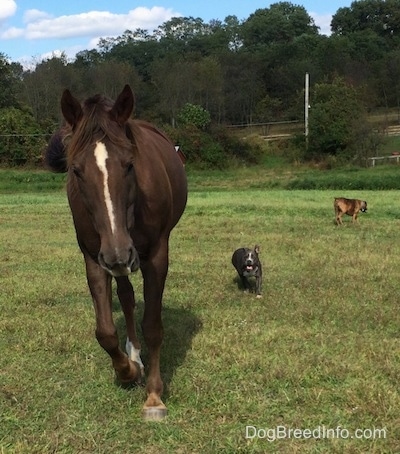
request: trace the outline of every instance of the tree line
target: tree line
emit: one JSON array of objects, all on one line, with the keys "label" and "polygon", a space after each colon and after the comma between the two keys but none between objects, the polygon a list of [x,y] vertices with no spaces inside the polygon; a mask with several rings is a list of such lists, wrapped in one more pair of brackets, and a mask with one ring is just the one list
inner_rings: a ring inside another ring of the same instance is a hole
[{"label": "tree line", "polygon": [[299,138],[297,146],[304,151],[303,156],[357,154],[357,140],[363,139],[362,149],[369,148],[373,140],[362,127],[365,114],[380,109],[400,109],[400,2],[396,0],[362,0],[353,2],[350,7],[340,8],[332,18],[330,36],[322,35],[306,8],[284,1],[255,11],[242,21],[234,15],[206,22],[200,18],[188,17],[172,18],[152,32],[139,29],[126,31],[116,38],[101,38],[97,49],[83,50],[70,61],[65,54],[38,61],[28,69],[0,53],[0,163],[39,161],[40,149],[47,138],[61,123],[59,100],[65,87],[81,99],[98,92],[114,98],[126,83],[131,84],[136,96],[136,116],[150,120],[166,128],[176,141],[185,142],[189,160],[217,162],[225,160],[227,152],[245,160],[257,160],[258,153],[232,139],[224,125],[304,119],[304,74],[310,73],[310,135],[307,144]]}]

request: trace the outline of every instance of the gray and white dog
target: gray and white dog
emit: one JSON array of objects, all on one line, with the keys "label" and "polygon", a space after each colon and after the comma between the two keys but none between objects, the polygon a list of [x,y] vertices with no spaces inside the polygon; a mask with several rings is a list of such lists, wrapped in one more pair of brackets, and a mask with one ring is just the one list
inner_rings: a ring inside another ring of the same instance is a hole
[{"label": "gray and white dog", "polygon": [[233,254],[232,259],[232,263],[236,270],[246,291],[250,291],[251,287],[248,277],[255,277],[255,289],[257,298],[261,298],[262,274],[262,266],[259,258],[260,248],[257,244],[254,249],[246,248],[238,248]]}]

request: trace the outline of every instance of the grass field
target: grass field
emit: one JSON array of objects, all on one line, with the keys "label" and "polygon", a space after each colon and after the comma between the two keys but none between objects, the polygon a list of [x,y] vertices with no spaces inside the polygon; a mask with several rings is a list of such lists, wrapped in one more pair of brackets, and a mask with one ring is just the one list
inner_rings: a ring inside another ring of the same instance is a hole
[{"label": "grass field", "polygon": [[[400,191],[345,190],[287,190],[252,187],[252,178],[244,172],[239,179],[193,176],[187,209],[171,240],[171,263],[164,301],[165,336],[161,368],[166,385],[165,402],[170,412],[164,422],[144,423],[139,416],[144,397],[144,388],[125,390],[115,385],[111,363],[94,338],[94,315],[85,279],[83,263],[75,238],[64,192],[59,190],[50,192],[45,184],[41,192],[5,191],[0,195],[0,453],[206,453],[399,453],[400,427],[400,324],[399,299],[400,239]],[[263,299],[241,292],[230,260],[234,248],[253,245],[259,242],[264,269]],[[341,229],[333,224],[333,196],[366,198],[370,211],[360,216],[359,226],[352,226],[348,217]],[[115,296],[114,317],[123,341],[123,317]],[[139,319],[143,311],[140,276],[135,274]],[[304,430],[302,439],[294,429]]]}]

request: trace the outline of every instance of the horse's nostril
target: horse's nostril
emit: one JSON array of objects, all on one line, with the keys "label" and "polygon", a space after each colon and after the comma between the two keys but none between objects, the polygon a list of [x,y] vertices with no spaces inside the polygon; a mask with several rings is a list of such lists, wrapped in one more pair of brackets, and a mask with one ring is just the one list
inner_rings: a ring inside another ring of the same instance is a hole
[{"label": "horse's nostril", "polygon": [[132,246],[127,248],[115,249],[110,250],[112,251],[107,251],[99,252],[98,257],[98,262],[101,267],[114,276],[119,276],[126,275],[139,269],[139,257],[137,252],[135,248]]}]

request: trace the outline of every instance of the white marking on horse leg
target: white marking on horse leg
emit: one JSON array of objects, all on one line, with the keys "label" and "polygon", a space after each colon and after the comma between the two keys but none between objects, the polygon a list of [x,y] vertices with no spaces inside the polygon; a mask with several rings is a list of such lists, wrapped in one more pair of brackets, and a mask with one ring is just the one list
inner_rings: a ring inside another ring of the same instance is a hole
[{"label": "white marking on horse leg", "polygon": [[144,366],[141,359],[140,354],[140,349],[136,349],[130,340],[127,337],[126,344],[126,351],[129,358],[133,361],[139,364],[141,371],[142,376],[144,376]]},{"label": "white marking on horse leg", "polygon": [[103,186],[104,193],[104,197],[108,215],[110,222],[112,232],[114,233],[115,227],[115,221],[114,210],[109,189],[108,184],[108,173],[106,163],[107,158],[108,160],[108,154],[107,150],[105,146],[102,142],[97,142],[94,151],[96,162],[99,168],[103,175],[103,179],[104,187]]}]

